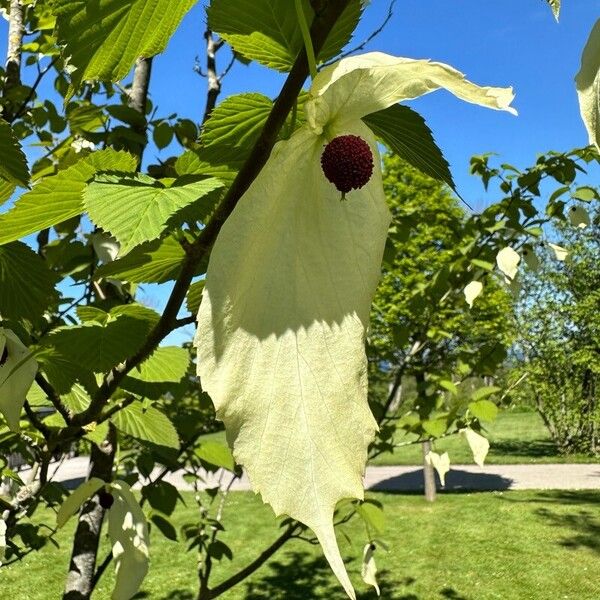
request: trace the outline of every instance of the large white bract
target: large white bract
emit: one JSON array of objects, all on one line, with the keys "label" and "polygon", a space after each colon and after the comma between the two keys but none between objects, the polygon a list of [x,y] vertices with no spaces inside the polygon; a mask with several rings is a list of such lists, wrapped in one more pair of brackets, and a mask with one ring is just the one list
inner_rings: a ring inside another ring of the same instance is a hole
[{"label": "large white bract", "polygon": [[[321,71],[314,80],[306,106],[308,122],[289,139],[276,144],[270,159],[225,224],[212,251],[203,298],[198,315],[198,370],[202,385],[214,401],[218,418],[224,422],[236,460],[245,467],[255,491],[280,515],[286,514],[308,525],[316,535],[331,566],[350,597],[356,597],[338,549],[333,524],[333,512],[339,499],[364,497],[362,480],[369,446],[378,428],[367,404],[367,365],[364,343],[371,301],[377,284],[390,217],[383,192],[379,154],[373,132],[360,120],[363,116],[442,87],[468,102],[511,112],[512,89],[480,87],[468,82],[461,73],[443,64],[373,53],[345,59]],[[376,167],[369,183],[340,203],[338,190],[325,179],[319,162],[323,147],[332,137],[349,134],[360,136],[371,145]]]}]

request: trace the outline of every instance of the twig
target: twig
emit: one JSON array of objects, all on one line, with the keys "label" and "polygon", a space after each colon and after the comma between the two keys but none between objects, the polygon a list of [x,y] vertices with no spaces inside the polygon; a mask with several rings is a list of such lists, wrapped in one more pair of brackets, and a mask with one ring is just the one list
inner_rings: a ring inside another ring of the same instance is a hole
[{"label": "twig", "polygon": [[68,426],[71,420],[71,415],[67,407],[63,403],[59,395],[45,378],[39,371],[35,376],[35,380],[38,385],[50,400],[57,411],[63,418]]},{"label": "twig", "polygon": [[20,106],[17,110],[14,116],[12,117],[11,122],[17,119],[23,115],[26,109],[28,104],[34,96],[45,75],[55,66],[59,59],[58,55],[43,69],[39,70],[36,78],[30,89],[29,93]]},{"label": "twig", "polygon": [[42,422],[38,417],[27,400],[25,400],[24,405],[24,409],[30,421],[35,428],[43,435],[45,439],[49,438],[51,434],[51,429]]},{"label": "twig", "polygon": [[393,16],[394,6],[397,0],[391,0],[388,8],[388,12],[382,24],[357,46],[320,65],[319,69],[329,66],[363,49],[374,39],[381,34]]}]

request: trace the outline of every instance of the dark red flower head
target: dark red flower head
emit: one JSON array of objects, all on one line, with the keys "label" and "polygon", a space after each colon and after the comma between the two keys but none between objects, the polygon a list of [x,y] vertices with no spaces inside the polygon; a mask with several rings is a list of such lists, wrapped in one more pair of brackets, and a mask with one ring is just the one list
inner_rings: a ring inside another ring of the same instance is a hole
[{"label": "dark red flower head", "polygon": [[354,189],[359,189],[366,185],[372,176],[374,166],[372,153],[369,144],[360,137],[353,135],[343,135],[335,138],[327,144],[321,157],[321,165],[326,178],[344,195]]}]

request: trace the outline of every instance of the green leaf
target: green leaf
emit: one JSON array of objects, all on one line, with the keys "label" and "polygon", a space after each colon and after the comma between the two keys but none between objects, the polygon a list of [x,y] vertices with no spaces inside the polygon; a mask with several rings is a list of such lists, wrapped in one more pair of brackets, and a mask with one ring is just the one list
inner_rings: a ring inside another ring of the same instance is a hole
[{"label": "green leaf", "polygon": [[20,425],[20,414],[28,393],[33,383],[38,367],[29,350],[20,340],[12,330],[0,328],[0,355],[3,359],[0,363],[0,412],[4,417],[11,431],[18,432]]},{"label": "green leaf", "polygon": [[58,43],[65,47],[64,53],[69,57],[69,63],[77,69],[72,75],[72,87],[77,89],[83,80],[117,81],[125,77],[138,57],[150,57],[162,52],[182,19],[197,0],[96,0],[92,2],[85,0],[56,0],[53,4],[53,12],[56,16],[56,34]]},{"label": "green leaf", "polygon": [[487,421],[493,421],[496,419],[498,412],[498,407],[492,402],[488,400],[481,400],[469,403],[469,409],[473,415],[480,420]]},{"label": "green leaf", "polygon": [[137,312],[131,308],[137,305],[130,305],[126,311],[123,307],[111,310],[111,319],[104,325],[94,322],[87,322],[81,325],[58,328],[42,340],[35,354],[39,355],[47,370],[48,363],[69,363],[89,372],[106,372],[136,352],[144,342],[153,324],[152,315],[158,318],[157,314],[143,307],[138,307],[150,313]]},{"label": "green leaf", "polygon": [[448,164],[436,143],[431,132],[423,118],[415,111],[403,105],[395,104],[381,111],[364,116],[363,120],[386,145],[396,154],[423,173],[433,178],[447,183],[451,188],[456,189]]},{"label": "green leaf", "polygon": [[150,519],[152,523],[156,526],[165,537],[173,541],[178,541],[177,532],[171,521],[165,515],[160,513],[161,512],[152,511],[150,515]]},{"label": "green leaf", "polygon": [[38,182],[33,189],[22,196],[11,210],[0,216],[0,244],[15,241],[24,236],[63,222],[82,213],[84,209],[82,195],[85,185],[97,172],[114,170],[125,171],[134,171],[137,163],[135,158],[126,153],[107,149],[92,154],[68,168]]},{"label": "green leaf", "polygon": [[186,298],[186,306],[188,310],[192,315],[196,315],[199,309],[205,284],[205,280],[200,280],[192,284],[189,289]]},{"label": "green leaf", "polygon": [[4,319],[24,319],[34,322],[41,317],[43,313],[58,297],[54,287],[58,280],[57,275],[48,269],[46,262],[24,243],[15,242],[4,246],[0,246],[0,316]]},{"label": "green leaf", "polygon": [[228,446],[220,442],[214,441],[201,442],[200,446],[195,449],[195,454],[205,462],[210,464],[227,470],[233,472],[235,468],[235,462],[232,453]]},{"label": "green leaf", "polygon": [[588,133],[590,144],[595,144],[596,148],[600,150],[600,18],[594,25],[582,54],[580,70],[576,76],[576,85],[579,101],[581,114]]},{"label": "green leaf", "polygon": [[123,258],[101,266],[95,273],[96,278],[112,278],[133,283],[162,283],[176,279],[180,271],[181,264],[185,258],[185,252],[179,242],[173,237],[166,238],[145,243],[135,248]]},{"label": "green leaf", "polygon": [[[576,189],[572,194],[572,198],[580,200],[585,202],[589,202],[595,199],[600,199],[600,195],[596,189],[592,187],[588,186],[581,186]],[[566,189],[569,190],[568,186]]]},{"label": "green leaf", "polygon": [[142,490],[142,496],[146,498],[152,508],[161,512],[166,515],[170,515],[174,512],[177,502],[181,497],[177,489],[171,484],[163,480],[151,485],[145,486]]},{"label": "green leaf", "polygon": [[29,183],[29,173],[26,158],[19,142],[9,123],[0,118],[0,155],[2,158],[0,162],[0,180],[3,179],[7,182],[18,185],[22,187],[27,187]]},{"label": "green leaf", "polygon": [[179,440],[177,432],[169,418],[161,411],[151,406],[145,409],[142,403],[137,401],[117,412],[111,419],[114,424],[120,431],[137,439],[149,442],[158,445],[176,449],[179,449]]},{"label": "green leaf", "polygon": [[12,195],[16,188],[15,184],[0,178],[0,206],[9,199]]},{"label": "green leaf", "polygon": [[430,419],[422,422],[422,426],[425,432],[426,432],[431,436],[435,438],[441,437],[445,433],[447,429],[447,424],[446,419]]},{"label": "green leaf", "polygon": [[166,393],[185,377],[190,363],[190,355],[186,349],[179,347],[159,347],[147,360],[130,372],[120,386],[125,390],[145,398],[157,399]]},{"label": "green leaf", "polygon": [[385,514],[380,504],[371,500],[365,500],[365,501],[356,505],[356,511],[365,523],[372,529],[374,533],[381,534],[385,531]]},{"label": "green leaf", "polygon": [[494,386],[482,386],[473,392],[471,396],[471,401],[476,402],[485,398],[502,390],[500,387]]},{"label": "green leaf", "polygon": [[137,592],[148,570],[149,550],[149,535],[147,523],[143,512],[129,486],[123,481],[116,481],[111,485],[114,498],[114,504],[108,511],[108,534],[113,545],[112,553],[115,564],[116,581],[111,600],[130,600]]},{"label": "green leaf", "polygon": [[95,477],[93,477],[83,483],[67,497],[61,505],[56,515],[57,528],[63,527],[69,519],[72,516],[80,509],[83,504],[95,494],[105,485],[104,481]]},{"label": "green leaf", "polygon": [[121,244],[120,254],[124,255],[138,245],[158,238],[166,230],[169,219],[178,212],[214,190],[222,187],[222,183],[214,178],[188,183],[177,181],[170,188],[163,187],[161,183],[146,175],[124,176],[113,174],[108,174],[96,178],[84,191],[84,200],[85,206],[93,222],[112,234]]},{"label": "green leaf", "polygon": [[[213,0],[208,9],[209,27],[218,33],[242,56],[283,72],[289,71],[304,44],[293,1],[287,0]],[[362,8],[360,0],[351,0],[348,6],[338,20],[317,59],[323,62],[337,55],[350,39],[361,15]],[[303,6],[308,22],[312,22],[314,14],[308,0],[303,0]]]}]

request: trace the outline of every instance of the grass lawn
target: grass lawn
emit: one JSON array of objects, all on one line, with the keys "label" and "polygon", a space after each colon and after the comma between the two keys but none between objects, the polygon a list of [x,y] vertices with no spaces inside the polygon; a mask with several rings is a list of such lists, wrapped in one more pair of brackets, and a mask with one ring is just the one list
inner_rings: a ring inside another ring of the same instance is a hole
[{"label": "grass lawn", "polygon": [[[486,462],[490,464],[557,463],[595,463],[597,459],[583,455],[560,455],[550,437],[541,417],[535,412],[518,412],[504,411],[499,413],[495,422],[488,427],[487,435],[491,445]],[[422,452],[420,444],[416,444],[396,449],[394,453],[387,453],[376,458],[371,464],[378,465],[422,465]],[[448,451],[452,464],[473,464],[472,455],[465,439],[461,436],[453,436],[440,440],[434,444],[437,452]],[[217,439],[225,442],[224,432],[206,435],[206,439]],[[397,439],[398,444],[411,438],[407,436],[402,436]]]},{"label": "grass lawn", "polygon": [[[369,494],[384,502],[387,521],[386,539],[391,551],[377,554],[383,598],[390,600],[598,600],[600,593],[600,492],[514,492],[440,495],[436,504],[428,505],[419,495]],[[342,600],[345,596],[333,578],[318,548],[296,540],[287,545],[254,575],[222,596],[225,600],[308,600],[313,599]],[[270,509],[251,493],[233,493],[227,505],[224,522],[227,528],[223,538],[234,550],[233,564],[225,559],[216,568],[215,583],[249,561],[276,536],[278,530]],[[20,564],[0,569],[1,597],[13,600],[55,600],[59,597],[68,562],[70,525],[58,538],[60,551],[50,546],[30,555]],[[138,597],[156,600],[194,600],[196,589],[194,572],[196,555],[186,552],[182,544],[169,541],[153,530],[150,572]],[[352,547],[340,536],[341,547],[360,598],[373,600],[377,597],[360,580],[360,554],[365,538],[361,523],[352,521],[345,529],[353,540]],[[188,508],[180,508],[174,516],[177,526],[195,517],[192,496],[187,493]],[[109,599],[113,574],[103,579],[94,599]],[[48,522],[54,519],[46,512]]]}]

